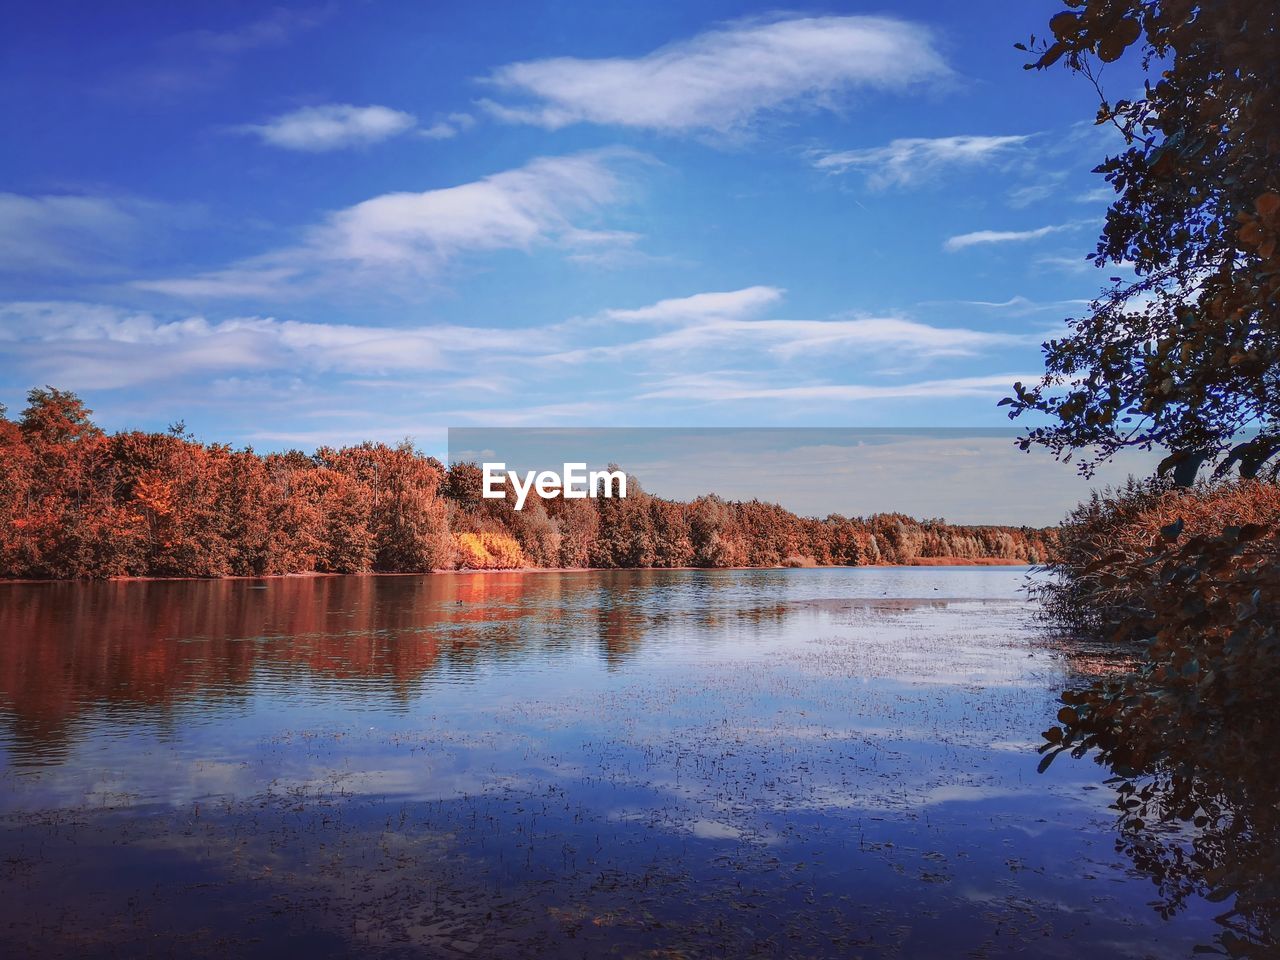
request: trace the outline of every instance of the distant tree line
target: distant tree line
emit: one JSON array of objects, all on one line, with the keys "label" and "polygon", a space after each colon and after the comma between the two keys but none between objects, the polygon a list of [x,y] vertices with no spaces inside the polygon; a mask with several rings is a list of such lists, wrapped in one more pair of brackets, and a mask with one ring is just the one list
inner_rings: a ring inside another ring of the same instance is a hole
[{"label": "distant tree line", "polygon": [[625,499],[532,499],[518,512],[509,500],[483,499],[480,469],[473,464],[445,465],[408,444],[367,443],[339,449],[264,454],[195,441],[180,423],[165,433],[125,432],[106,434],[93,423],[83,402],[72,393],[50,388],[30,391],[28,406],[16,422],[0,412],[0,576],[12,578],[101,578],[121,576],[258,576],[291,573],[417,572],[446,569],[787,566],[903,564],[950,558],[968,561],[1039,562],[1048,555],[1053,531],[992,526],[968,527],[886,513],[866,518],[803,518],[770,502],[730,502],[708,495],[686,504],[649,495],[633,482]]}]

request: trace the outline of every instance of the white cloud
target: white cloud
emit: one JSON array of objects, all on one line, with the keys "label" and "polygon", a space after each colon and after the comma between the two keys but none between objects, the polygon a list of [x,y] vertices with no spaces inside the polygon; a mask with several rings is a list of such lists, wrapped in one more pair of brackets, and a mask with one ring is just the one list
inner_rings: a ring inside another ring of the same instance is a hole
[{"label": "white cloud", "polygon": [[1055,175],[1048,178],[1050,182],[1041,182],[1014,188],[1008,192],[1008,202],[1010,206],[1020,209],[1050,198],[1060,189],[1061,176]]},{"label": "white cloud", "polygon": [[[658,300],[647,305],[602,310],[590,316],[531,328],[445,324],[396,325],[319,322],[260,315],[211,317],[199,314],[162,314],[123,307],[63,301],[25,301],[0,304],[0,366],[30,383],[50,382],[75,390],[126,388],[187,391],[192,397],[217,384],[262,384],[302,391],[327,410],[333,393],[362,394],[351,410],[380,416],[387,404],[437,402],[463,394],[488,407],[477,419],[535,422],[530,411],[564,396],[566,380],[576,386],[573,401],[594,416],[606,405],[658,399],[707,401],[759,399],[844,402],[916,397],[984,397],[1001,394],[1016,377],[924,379],[925,374],[904,374],[930,363],[999,353],[1034,342],[1033,336],[927,324],[902,316],[839,316],[819,320],[769,318],[783,299],[781,288],[760,285]],[[842,383],[851,368],[861,368],[875,384]],[[228,274],[208,282],[246,285],[256,281]],[[489,387],[465,386],[478,377]],[[374,389],[383,399],[370,401]]]},{"label": "white cloud", "polygon": [[418,136],[429,139],[449,139],[474,126],[476,122],[474,117],[466,113],[452,113],[443,119],[438,120],[431,125],[418,131]]},{"label": "white cloud", "polygon": [[631,349],[661,353],[667,350],[690,350],[719,344],[727,348],[762,348],[784,359],[806,354],[819,354],[831,350],[902,351],[914,360],[944,357],[972,356],[984,349],[1023,342],[1020,337],[961,328],[938,327],[897,317],[861,317],[850,319],[802,320],[725,320],[682,328],[633,345]]},{"label": "white cloud", "polygon": [[1021,316],[1046,311],[1059,311],[1065,308],[1086,304],[1090,301],[1083,299],[1070,299],[1042,302],[1034,301],[1020,294],[1016,294],[1004,301],[987,301],[979,300],[955,301],[966,305],[982,307],[1005,311],[1014,316]]},{"label": "white cloud", "polygon": [[638,322],[661,323],[680,322],[684,323],[750,315],[781,300],[784,290],[769,286],[754,286],[734,291],[702,293],[680,298],[665,299],[649,306],[633,309],[609,309],[602,316],[611,320],[633,323]]},{"label": "white cloud", "polygon": [[371,264],[428,262],[433,265],[466,250],[526,249],[553,236],[570,236],[575,229],[570,216],[598,207],[616,198],[619,182],[600,154],[538,159],[527,166],[456,187],[417,193],[391,193],[370,199],[332,215],[326,224],[313,231],[310,247],[320,257]]},{"label": "white cloud", "polygon": [[982,230],[949,237],[944,244],[944,249],[950,252],[954,252],[974,246],[1005,243],[1022,242],[1033,240],[1074,228],[1075,224],[1063,224],[1046,226],[1029,230],[1009,231]]},{"label": "white cloud", "polygon": [[297,267],[275,267],[248,265],[203,273],[193,277],[151,281],[135,281],[133,287],[179,297],[201,298],[222,297],[273,299],[286,295],[289,285],[301,273]]},{"label": "white cloud", "polygon": [[510,249],[529,250],[542,244],[557,244],[571,250],[633,243],[634,234],[590,229],[580,223],[621,198],[625,188],[617,166],[640,155],[622,149],[534,159],[526,166],[456,186],[426,191],[383,194],[334,213],[305,232],[303,243],[191,277],[135,282],[136,288],[179,296],[287,296],[321,287],[399,276],[418,280],[435,274],[448,263],[463,254]]},{"label": "white cloud", "polygon": [[903,90],[950,74],[927,28],[891,17],[835,16],[738,22],[633,58],[586,59],[561,57],[510,64],[497,69],[488,80],[498,89],[530,98],[528,103],[514,105],[485,101],[483,105],[497,118],[555,129],[579,122],[620,125],[673,132],[711,131],[721,134],[739,130],[764,111],[797,106],[834,109],[855,89]]},{"label": "white cloud", "polygon": [[212,322],[199,315],[165,321],[145,312],[95,304],[50,301],[0,304],[0,354],[36,373],[82,389],[116,387],[211,372],[276,370],[368,374],[436,370],[448,367],[456,356],[548,348],[540,331],[440,325],[397,327],[312,323],[266,317],[241,317]]},{"label": "white cloud", "polygon": [[611,344],[579,347],[547,356],[543,359],[560,363],[577,363],[641,356],[668,362],[671,356],[695,355],[698,351],[767,353],[780,360],[845,351],[858,355],[873,352],[893,352],[910,358],[914,362],[939,358],[972,356],[987,350],[1027,343],[1026,336],[953,327],[939,327],[900,317],[862,317],[818,319],[757,319],[753,315],[781,300],[783,291],[776,287],[756,286],[736,291],[705,293],[683,298],[664,300],[643,308],[606,310],[597,318],[631,324],[645,323],[666,328],[653,335]]},{"label": "white cloud", "polygon": [[894,186],[906,186],[933,178],[945,168],[964,165],[993,164],[1014,154],[1029,139],[1029,135],[987,136],[964,135],[935,138],[905,138],[892,140],[887,146],[821,154],[813,161],[816,168],[833,173],[843,173],[853,170],[865,171],[869,187],[876,190]]},{"label": "white cloud", "polygon": [[0,192],[0,270],[10,272],[78,270],[100,268],[137,240],[141,231],[141,214],[147,205],[132,201],[122,201],[102,197],[71,195],[46,195],[28,196]]},{"label": "white cloud", "polygon": [[1109,277],[1120,271],[1132,271],[1135,265],[1128,260],[1117,263],[1106,262],[1101,268],[1083,254],[1045,254],[1035,258],[1034,262],[1036,266],[1064,273],[1090,274],[1100,270],[1106,271],[1102,276]]},{"label": "white cloud", "polygon": [[327,104],[307,107],[280,115],[260,124],[249,124],[234,128],[238,132],[256,135],[265,143],[286,149],[310,152],[321,152],[373,144],[401,134],[416,124],[416,118],[410,114],[379,105],[359,106],[344,104]]},{"label": "white cloud", "polygon": [[1076,202],[1088,204],[1105,204],[1109,205],[1117,199],[1117,192],[1110,186],[1103,186],[1085,192],[1074,198]]},{"label": "white cloud", "polygon": [[1034,261],[1037,266],[1049,268],[1058,271],[1069,273],[1086,273],[1094,269],[1094,265],[1082,254],[1076,255],[1046,255],[1038,256]]},{"label": "white cloud", "polygon": [[672,399],[717,402],[760,400],[784,400],[847,402],[882,399],[992,397],[1007,395],[1015,381],[1034,382],[1040,375],[1018,374],[1000,374],[983,376],[932,380],[890,385],[848,384],[810,384],[778,387],[713,375],[698,375],[670,378],[654,389],[642,395],[639,399]]}]

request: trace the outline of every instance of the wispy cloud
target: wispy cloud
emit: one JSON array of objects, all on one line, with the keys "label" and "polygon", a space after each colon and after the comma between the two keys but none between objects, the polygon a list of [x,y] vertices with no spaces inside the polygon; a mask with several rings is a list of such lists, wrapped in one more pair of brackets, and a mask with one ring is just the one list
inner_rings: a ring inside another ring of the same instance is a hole
[{"label": "wispy cloud", "polygon": [[0,196],[0,268],[8,272],[34,269],[44,271],[81,267],[87,262],[101,261],[110,250],[137,232],[139,224],[134,214],[115,201],[99,197],[67,195],[26,196],[3,192]]},{"label": "wispy cloud", "polygon": [[332,5],[311,7],[277,7],[262,16],[223,30],[197,29],[166,37],[152,52],[140,52],[137,62],[99,85],[99,90],[109,95],[158,99],[168,99],[217,88],[233,74],[241,58],[252,52],[284,46],[301,34],[320,25],[332,14]]},{"label": "wispy cloud", "polygon": [[484,102],[485,109],[504,121],[534,124],[552,129],[583,122],[628,126],[670,132],[711,132],[723,134],[741,130],[764,111],[786,108],[835,108],[851,90],[902,90],[950,75],[927,27],[889,17],[849,16],[744,21],[723,27],[635,58],[586,59],[561,57],[510,64],[497,69],[488,79],[498,89],[528,99],[524,104]]},{"label": "wispy cloud", "polygon": [[1026,343],[1022,335],[981,331],[959,327],[938,327],[901,317],[839,317],[827,319],[760,319],[754,315],[782,299],[780,288],[759,286],[735,291],[697,294],[689,297],[664,300],[644,308],[604,311],[602,318],[634,324],[645,323],[663,328],[657,333],[617,343],[573,348],[544,358],[559,363],[579,363],[638,356],[669,364],[669,357],[750,352],[786,361],[802,356],[822,356],[838,350],[860,355],[872,352],[898,353],[918,362],[940,358],[971,356],[995,348]]},{"label": "wispy cloud", "polygon": [[721,402],[758,400],[847,402],[892,399],[927,398],[993,397],[1006,395],[1014,381],[1034,381],[1037,375],[1011,373],[972,377],[929,380],[898,384],[807,384],[788,386],[770,386],[742,379],[727,378],[714,375],[696,375],[670,378],[652,390],[642,395],[640,399],[671,399]]},{"label": "wispy cloud", "polygon": [[147,281],[134,281],[132,285],[137,289],[165,294],[170,296],[195,299],[228,298],[273,300],[290,297],[302,274],[301,267],[294,265],[282,265],[272,266],[265,262],[248,262],[240,266],[204,272],[194,276]]},{"label": "wispy cloud", "polygon": [[84,388],[111,388],[219,372],[249,372],[269,370],[376,374],[447,369],[461,356],[492,355],[505,351],[549,349],[540,331],[444,325],[397,327],[305,322],[271,317],[240,317],[212,322],[201,316],[164,320],[149,313],[103,305],[71,302],[16,302],[0,305],[0,354],[32,373]]},{"label": "wispy cloud", "polygon": [[1089,274],[1105,269],[1106,273],[1101,275],[1109,277],[1119,271],[1133,271],[1134,264],[1127,260],[1117,263],[1106,263],[1101,267],[1081,253],[1072,254],[1060,253],[1037,256],[1034,261],[1036,266],[1064,273]]},{"label": "wispy cloud", "polygon": [[1109,204],[1115,201],[1117,197],[1116,191],[1111,186],[1105,186],[1093,189],[1080,194],[1074,198],[1076,202],[1088,204]]},{"label": "wispy cloud", "polygon": [[1046,254],[1035,258],[1034,263],[1038,266],[1062,272],[1084,274],[1096,269],[1093,263],[1086,258],[1084,254]]},{"label": "wispy cloud", "polygon": [[198,50],[221,56],[237,56],[253,50],[282,46],[292,40],[296,35],[320,24],[331,14],[332,6],[301,7],[275,7],[268,13],[256,19],[225,30],[198,29],[169,38],[168,44],[179,49]]},{"label": "wispy cloud", "polygon": [[[731,291],[705,292],[530,328],[425,323],[400,326],[338,322],[322,323],[259,315],[210,318],[200,314],[160,314],[117,306],[69,301],[18,301],[0,305],[0,366],[33,382],[56,382],[74,389],[131,387],[150,384],[282,378],[317,383],[325,375],[340,375],[364,386],[408,391],[420,398],[431,386],[473,377],[482,362],[485,381],[532,398],[552,396],[567,367],[585,363],[608,384],[596,399],[631,402],[636,380],[657,375],[667,378],[640,398],[682,397],[689,384],[702,385],[697,396],[754,396],[758,390],[775,391],[778,398],[813,396],[916,396],[925,386],[832,387],[819,379],[833,357],[845,358],[838,367],[880,356],[903,359],[908,370],[939,359],[976,356],[1030,343],[1028,336],[932,325],[901,317],[840,317],[816,320],[770,319],[757,316],[782,301],[781,289],[762,285]],[[876,359],[871,362],[878,380],[903,376]],[[944,381],[959,395],[983,387],[975,381]],[[731,365],[756,372],[737,379],[723,372]],[[776,384],[778,377],[793,378],[785,388]]]},{"label": "wispy cloud", "polygon": [[476,119],[470,114],[462,112],[455,112],[437,120],[429,126],[422,128],[417,132],[420,137],[437,140],[451,139],[460,133],[473,127],[476,123]]},{"label": "wispy cloud", "polygon": [[752,315],[782,300],[784,291],[779,288],[761,285],[725,292],[707,292],[684,297],[665,299],[641,308],[605,310],[602,316],[609,320],[633,323],[685,323],[711,321]]},{"label": "wispy cloud", "polygon": [[237,132],[255,135],[267,144],[286,149],[310,152],[322,152],[377,143],[405,132],[416,124],[416,118],[411,114],[378,105],[360,106],[345,104],[326,104],[306,107],[277,116],[262,123],[242,125],[233,129]]},{"label": "wispy cloud", "polygon": [[197,207],[172,205],[130,197],[71,194],[22,195],[14,193],[0,193],[0,274],[31,276],[56,275],[62,283],[122,270],[133,256],[154,257],[156,247],[163,247],[171,232],[193,223],[201,217]]},{"label": "wispy cloud", "polygon": [[625,190],[619,166],[643,158],[629,150],[603,150],[567,156],[534,159],[528,165],[456,186],[426,191],[383,194],[333,213],[306,231],[303,243],[190,277],[138,281],[133,285],[140,289],[185,297],[252,296],[287,297],[337,283],[360,283],[392,276],[414,280],[429,279],[450,262],[464,254],[509,249],[529,250],[539,245],[556,244],[571,250],[634,242],[632,233],[592,229],[590,221],[605,207],[620,200]]},{"label": "wispy cloud", "polygon": [[996,244],[1026,242],[1075,228],[1076,224],[1063,224],[1059,225],[1051,225],[1029,230],[1011,231],[981,230],[950,237],[943,244],[945,251],[954,252],[974,246]]},{"label": "wispy cloud", "polygon": [[1002,311],[1015,316],[1023,316],[1046,311],[1059,311],[1065,308],[1086,304],[1090,301],[1083,299],[1070,299],[1041,302],[1034,301],[1022,295],[1017,294],[1004,301],[989,301],[977,300],[955,301],[967,305]]},{"label": "wispy cloud", "polygon": [[877,190],[895,186],[901,187],[933,180],[946,169],[959,166],[992,165],[1017,153],[1029,139],[1029,135],[986,136],[966,135],[935,138],[909,138],[895,139],[885,146],[847,151],[817,154],[813,162],[816,168],[836,175],[854,170],[865,173],[868,186]]},{"label": "wispy cloud", "polygon": [[1033,204],[1042,202],[1051,198],[1060,191],[1062,183],[1066,176],[1065,172],[1060,171],[1051,173],[1039,173],[1036,182],[1012,188],[1007,195],[1007,201],[1010,206],[1019,209],[1025,208]]},{"label": "wispy cloud", "polygon": [[801,320],[740,320],[728,319],[688,326],[618,348],[630,353],[646,353],[658,358],[670,351],[689,351],[714,347],[732,350],[764,350],[783,360],[805,355],[819,355],[832,350],[901,352],[915,361],[945,357],[972,356],[983,350],[1023,342],[1017,335],[990,333],[963,328],[938,327],[898,317],[859,317],[851,319]]}]

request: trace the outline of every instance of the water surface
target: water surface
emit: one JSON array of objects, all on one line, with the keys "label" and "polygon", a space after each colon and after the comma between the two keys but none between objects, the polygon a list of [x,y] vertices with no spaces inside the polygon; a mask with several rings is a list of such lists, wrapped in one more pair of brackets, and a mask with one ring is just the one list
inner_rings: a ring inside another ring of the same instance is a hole
[{"label": "water surface", "polygon": [[469,956],[1060,957],[1183,957],[1212,936],[1211,908],[1198,904],[1166,921],[1148,906],[1153,887],[1118,853],[1104,772],[1090,762],[1060,762],[1038,776],[1034,749],[1072,666],[1034,627],[1019,568],[664,571],[310,578],[245,581],[0,585],[0,946],[7,955],[137,956],[316,955]]}]

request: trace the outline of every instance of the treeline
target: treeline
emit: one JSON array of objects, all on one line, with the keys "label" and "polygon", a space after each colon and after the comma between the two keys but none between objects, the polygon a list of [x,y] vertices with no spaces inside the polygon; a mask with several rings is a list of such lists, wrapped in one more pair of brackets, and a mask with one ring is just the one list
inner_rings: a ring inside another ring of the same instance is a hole
[{"label": "treeline", "polygon": [[518,512],[509,500],[483,499],[481,472],[474,464],[445,465],[405,444],[376,444],[268,454],[197,442],[179,424],[166,433],[103,433],[76,395],[50,388],[30,391],[28,406],[16,422],[0,412],[0,576],[12,578],[101,578],[123,576],[259,576],[292,573],[420,572],[433,570],[538,567],[699,567],[906,564],[944,558],[972,561],[1038,562],[1047,556],[1054,533],[1025,528],[951,526],[940,520],[920,521],[896,514],[859,518],[805,518],[768,502],[727,502],[710,495],[685,504],[648,495],[633,481],[627,499],[532,499]]}]

